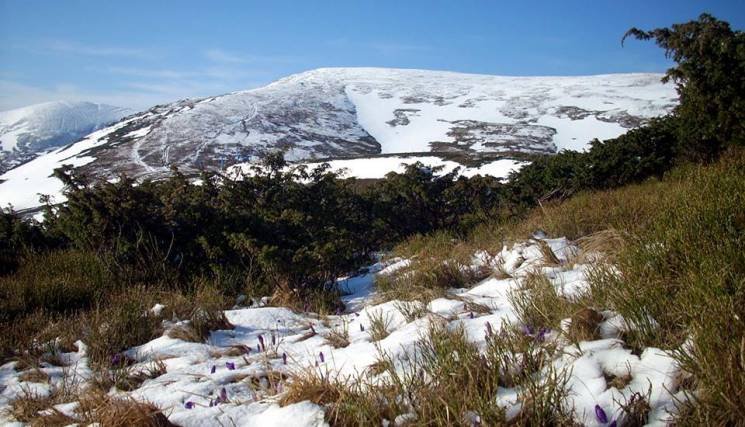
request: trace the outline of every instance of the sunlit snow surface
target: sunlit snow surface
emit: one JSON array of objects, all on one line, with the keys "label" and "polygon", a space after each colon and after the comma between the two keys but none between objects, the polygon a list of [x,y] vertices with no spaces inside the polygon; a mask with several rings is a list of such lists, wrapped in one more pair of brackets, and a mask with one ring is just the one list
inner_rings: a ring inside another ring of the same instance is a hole
[{"label": "sunlit snow surface", "polygon": [[[325,163],[330,166],[330,170],[338,173],[343,177],[351,177],[363,179],[382,179],[390,172],[403,173],[407,165],[422,163],[425,167],[438,168],[438,174],[444,174],[452,172],[459,167],[459,175],[470,177],[478,175],[505,178],[512,172],[518,170],[528,162],[505,159],[496,160],[476,167],[467,167],[453,161],[446,160],[433,156],[390,156],[384,157],[331,160],[324,162],[314,162],[300,163],[311,169]],[[253,165],[249,163],[242,163],[230,167],[227,172],[227,176],[237,176],[241,174],[251,174]]]},{"label": "sunlit snow surface", "polygon": [[[224,312],[236,329],[213,331],[206,343],[192,343],[164,336],[127,351],[127,355],[137,361],[132,369],[145,369],[156,360],[163,360],[168,372],[147,382],[127,395],[139,400],[155,403],[175,424],[185,426],[227,425],[244,426],[265,426],[284,425],[291,420],[295,427],[324,425],[324,408],[309,402],[280,407],[277,403],[283,389],[294,373],[317,370],[325,375],[355,376],[362,373],[377,360],[380,350],[391,356],[397,370],[404,370],[416,349],[416,344],[433,322],[452,328],[463,327],[470,341],[484,349],[487,321],[497,333],[502,324],[521,326],[508,296],[531,272],[545,275],[562,296],[573,297],[587,289],[586,264],[573,264],[578,259],[592,260],[593,253],[577,259],[579,248],[563,239],[544,239],[561,264],[546,268],[539,242],[532,240],[517,244],[493,256],[481,251],[473,255],[473,267],[488,265],[510,275],[508,279],[488,278],[465,289],[452,289],[447,297],[431,301],[427,307],[429,314],[409,322],[399,310],[400,302],[376,303],[375,277],[392,273],[409,265],[409,260],[397,259],[373,265],[362,274],[338,280],[348,310],[344,313],[323,318],[311,313],[297,313],[282,307],[237,308]],[[544,339],[562,348],[552,365],[568,374],[568,394],[563,404],[579,425],[600,426],[595,415],[595,405],[602,407],[610,420],[623,424],[623,412],[620,405],[636,393],[649,396],[649,425],[665,425],[675,411],[674,401],[685,401],[686,395],[678,389],[681,371],[668,351],[647,347],[638,356],[619,338],[629,327],[622,317],[611,311],[604,311],[600,331],[601,339],[571,344],[553,330]],[[13,362],[0,367],[0,411],[25,388],[41,394],[49,392],[49,384],[22,382]],[[84,343],[79,343],[79,352],[61,355],[69,365],[66,369],[82,382],[90,376]],[[500,388],[494,398],[510,418],[520,412],[519,389]],[[372,313],[381,313],[390,319],[390,335],[375,343],[369,333]],[[333,348],[324,337],[328,331],[348,328],[349,346]],[[267,372],[281,372],[288,376],[280,387],[280,395],[266,394]],[[619,389],[606,382],[605,375],[630,376],[628,384]],[[471,315],[465,307],[464,301],[472,301],[490,308],[490,312]],[[50,375],[52,384],[61,381],[62,368],[42,364],[42,370]],[[210,407],[223,388],[228,402]],[[167,306],[158,305],[152,309],[170,318]],[[242,356],[231,355],[237,346],[250,350]],[[72,401],[57,408],[69,411],[76,406]],[[266,349],[259,349],[260,337],[265,341]],[[287,364],[283,363],[282,353],[287,355]],[[187,402],[193,402],[193,408],[187,408]]]}]

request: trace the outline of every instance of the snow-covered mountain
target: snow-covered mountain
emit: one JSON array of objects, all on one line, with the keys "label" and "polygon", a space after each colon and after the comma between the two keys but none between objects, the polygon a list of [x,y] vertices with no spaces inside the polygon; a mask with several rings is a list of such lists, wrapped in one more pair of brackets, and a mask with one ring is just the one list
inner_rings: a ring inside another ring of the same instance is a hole
[{"label": "snow-covered mountain", "polygon": [[42,152],[74,142],[93,131],[135,112],[124,108],[87,102],[60,102],[43,103],[12,110],[0,112],[0,172],[10,169],[29,160]]},{"label": "snow-covered mountain", "polygon": [[562,149],[583,149],[592,138],[613,138],[649,118],[667,113],[678,100],[673,86],[660,83],[661,74],[622,74],[574,77],[507,77],[434,71],[372,68],[329,68],[292,75],[261,88],[202,99],[191,99],[154,107],[94,133],[76,143],[40,157],[0,176],[0,201],[8,201],[20,209],[38,205],[36,192],[59,193],[60,184],[49,177],[55,167],[70,163],[96,176],[111,177],[123,172],[138,177],[165,174],[174,164],[187,173],[203,168],[221,168],[255,159],[267,150],[283,149],[288,160],[360,159],[396,155],[440,157],[480,165],[500,159],[518,158],[527,153],[554,153]]}]

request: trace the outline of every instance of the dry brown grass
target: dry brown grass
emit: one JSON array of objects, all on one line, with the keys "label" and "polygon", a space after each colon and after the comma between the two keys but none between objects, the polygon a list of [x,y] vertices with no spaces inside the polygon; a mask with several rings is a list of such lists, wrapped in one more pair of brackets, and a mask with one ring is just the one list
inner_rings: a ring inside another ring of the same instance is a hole
[{"label": "dry brown grass", "polygon": [[646,183],[628,186],[612,190],[580,193],[565,201],[545,204],[543,209],[536,209],[524,220],[516,224],[508,230],[508,238],[514,240],[522,240],[528,237],[535,231],[541,229],[554,236],[565,236],[572,240],[591,235],[597,232],[609,229],[624,230],[643,230],[657,214],[660,203],[666,198],[671,186],[678,186],[678,182],[663,182],[651,181]]},{"label": "dry brown grass", "polygon": [[10,402],[10,407],[8,411],[8,415],[21,422],[32,422],[40,416],[39,412],[49,408],[56,403],[53,395],[43,395],[35,393],[26,389]]},{"label": "dry brown grass", "polygon": [[37,368],[33,368],[35,369],[30,369],[25,371],[20,374],[19,379],[20,381],[40,383],[45,383],[49,381],[49,376],[43,371]]},{"label": "dry brown grass", "polygon": [[173,426],[161,410],[152,404],[135,401],[134,399],[113,397],[99,391],[93,391],[81,397],[79,406],[75,411],[83,423],[98,423],[103,426],[114,427],[140,426],[145,427],[169,427]]},{"label": "dry brown grass", "polygon": [[379,341],[385,338],[390,334],[391,316],[387,313],[385,313],[381,310],[375,310],[368,313],[368,316],[370,320],[370,326],[368,331],[370,336],[373,341]]},{"label": "dry brown grass", "polygon": [[281,406],[304,401],[310,401],[319,405],[324,405],[339,402],[346,393],[346,388],[342,381],[329,375],[320,375],[314,371],[306,371],[293,375],[286,388],[286,391],[280,399]]},{"label": "dry brown grass", "polygon": [[342,323],[328,331],[323,336],[330,345],[336,348],[341,348],[346,347],[350,344],[349,339],[349,334],[348,325],[346,321],[342,321]]},{"label": "dry brown grass", "polygon": [[604,319],[602,315],[596,311],[586,307],[582,307],[574,312],[571,317],[571,321],[567,333],[572,342],[576,342],[592,340],[599,338],[599,325]]}]

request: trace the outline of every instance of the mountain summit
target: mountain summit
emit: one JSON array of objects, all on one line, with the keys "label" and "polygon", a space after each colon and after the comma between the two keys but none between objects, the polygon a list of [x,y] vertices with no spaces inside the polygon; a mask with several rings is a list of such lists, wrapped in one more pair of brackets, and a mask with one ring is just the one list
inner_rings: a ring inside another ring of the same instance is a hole
[{"label": "mountain summit", "polygon": [[0,112],[0,172],[10,169],[31,159],[42,152],[74,142],[93,131],[133,113],[134,112],[125,108],[87,102],[69,102],[60,101],[37,104],[12,110]]},{"label": "mountain summit", "polygon": [[34,191],[57,190],[58,184],[48,182],[52,170],[64,164],[71,164],[94,176],[109,177],[122,173],[137,177],[154,177],[167,173],[173,165],[188,173],[204,168],[215,169],[253,160],[266,151],[282,149],[288,160],[295,161],[377,157],[398,154],[438,156],[477,165],[500,158],[520,158],[528,154],[551,154],[563,149],[583,150],[592,138],[613,138],[653,117],[666,114],[678,102],[674,86],[661,84],[659,74],[623,74],[565,77],[508,77],[419,70],[375,68],[324,68],[289,76],[261,88],[201,99],[189,99],[154,107],[92,134],[77,143],[48,154],[0,176],[0,199],[6,197],[19,208],[28,207],[28,200],[22,202],[13,196],[16,185],[28,186],[35,181]]}]

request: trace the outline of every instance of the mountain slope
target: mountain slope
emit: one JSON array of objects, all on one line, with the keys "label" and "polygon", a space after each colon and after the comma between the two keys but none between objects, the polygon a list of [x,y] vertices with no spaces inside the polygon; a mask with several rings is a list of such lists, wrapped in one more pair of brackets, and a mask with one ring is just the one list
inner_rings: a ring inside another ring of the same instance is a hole
[{"label": "mountain slope", "polygon": [[433,71],[365,68],[316,69],[288,77],[261,88],[202,99],[186,100],[155,107],[100,131],[73,145],[49,154],[0,176],[0,200],[9,200],[18,208],[33,207],[29,195],[19,200],[19,192],[60,187],[47,178],[55,167],[70,162],[93,176],[112,177],[123,172],[135,177],[164,175],[174,165],[188,173],[202,168],[215,169],[253,160],[267,150],[283,149],[289,161],[375,157],[399,154],[436,155],[478,165],[501,158],[517,158],[525,154],[550,154],[562,149],[583,149],[592,138],[612,138],[652,117],[665,114],[676,104],[676,95],[673,86],[661,84],[658,74],[627,74],[573,77],[506,77]]},{"label": "mountain slope", "polygon": [[44,151],[62,146],[78,140],[93,131],[134,112],[124,108],[86,102],[49,102],[29,106],[13,110],[0,112],[0,171],[4,171],[27,161]]}]

